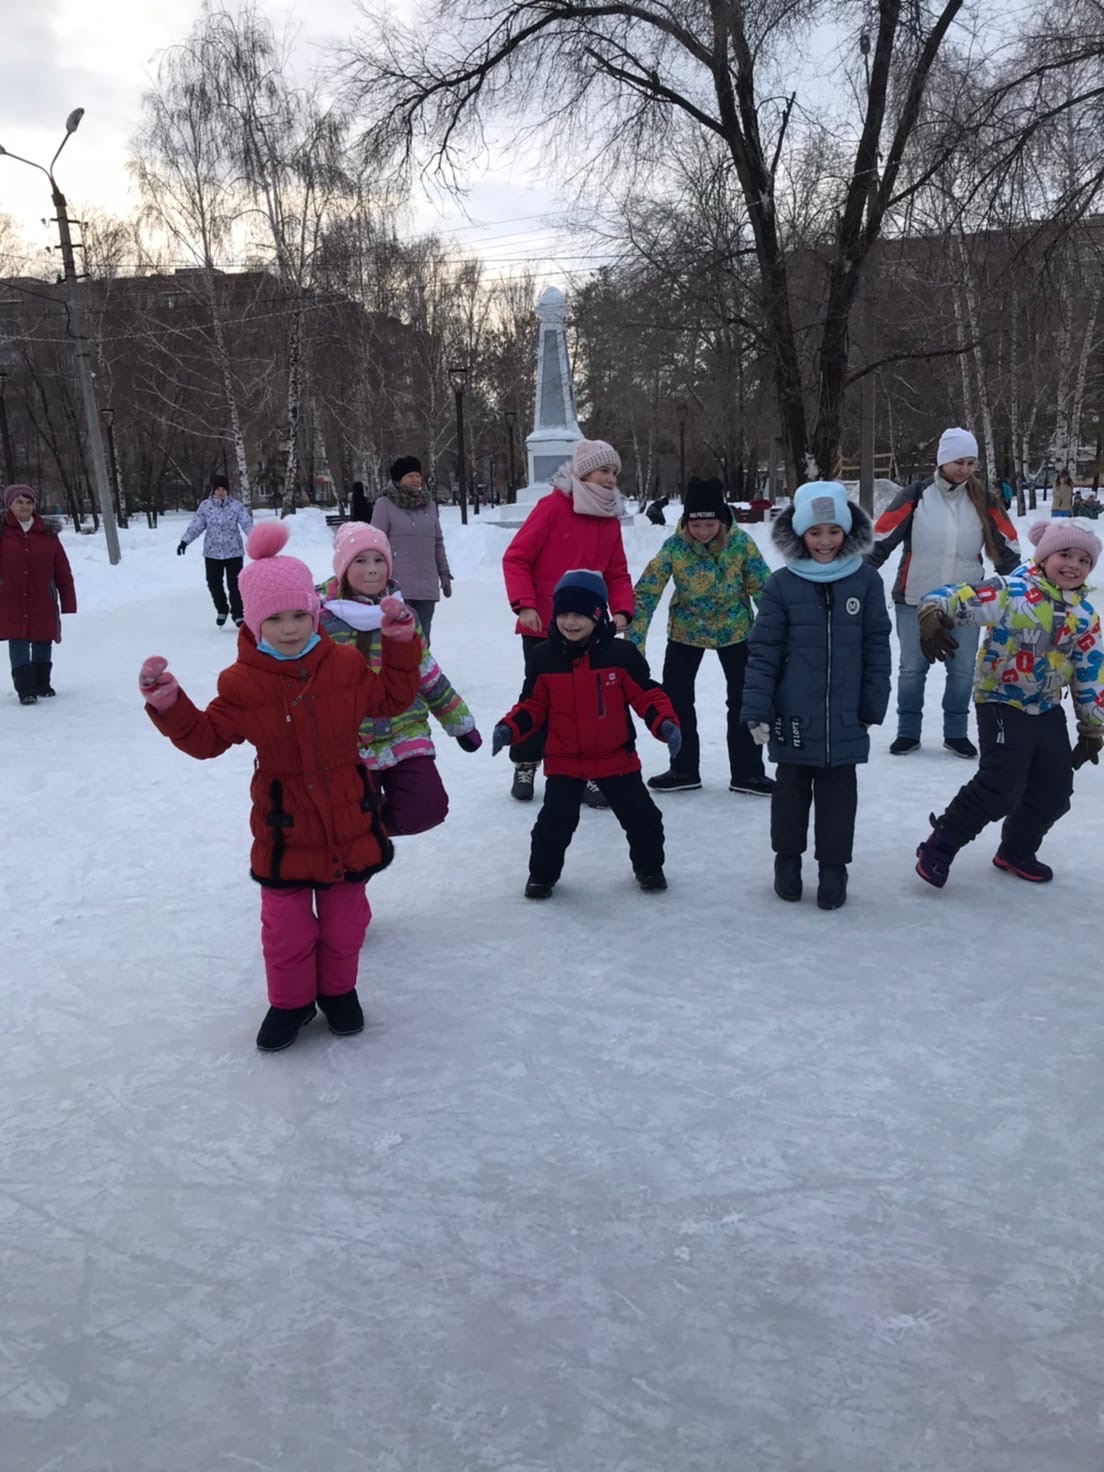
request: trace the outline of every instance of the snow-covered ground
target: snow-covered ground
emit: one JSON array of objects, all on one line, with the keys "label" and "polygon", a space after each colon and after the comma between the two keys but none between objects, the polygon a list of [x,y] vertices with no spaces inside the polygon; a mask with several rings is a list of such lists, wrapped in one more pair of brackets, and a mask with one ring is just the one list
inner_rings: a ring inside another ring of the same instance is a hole
[{"label": "snow-covered ground", "polygon": [[[232,629],[215,629],[198,548],[173,556],[182,520],[123,532],[123,565],[107,567],[101,538],[68,536],[81,606],[56,654],[57,700],[26,709],[0,695],[4,1042],[0,1081],[0,1462],[5,1472],[991,1472],[1100,1472],[1104,1429],[1104,1211],[1099,859],[1104,843],[1104,769],[1080,774],[1073,808],[1045,849],[1057,880],[1039,891],[993,870],[988,836],[961,857],[942,895],[913,875],[914,844],[971,768],[939,749],[937,690],[922,754],[890,760],[891,722],[864,771],[850,902],[837,914],[780,904],[771,893],[767,802],[727,793],[720,670],[710,657],[700,683],[705,790],[666,799],[669,893],[639,894],[613,817],[586,811],[555,899],[539,906],[521,898],[533,811],[509,800],[507,761],[441,744],[453,813],[440,831],[400,842],[396,863],[369,888],[375,914],[360,968],[369,1031],[339,1042],[316,1023],[286,1055],[258,1056],[252,1040],[265,1006],[256,890],[246,875],[249,750],[201,766],[173,750],[143,717],[135,681],[142,656],[163,652],[191,695],[204,700],[235,649]],[[521,681],[498,569],[502,530],[447,521],[456,590],[434,623],[435,653],[489,732]],[[326,572],[328,539],[318,514],[296,517],[290,549]],[[634,574],[664,534],[642,521],[626,532]],[[665,750],[644,736],[645,771],[663,769]],[[665,620],[657,618],[648,652],[661,665]]]}]

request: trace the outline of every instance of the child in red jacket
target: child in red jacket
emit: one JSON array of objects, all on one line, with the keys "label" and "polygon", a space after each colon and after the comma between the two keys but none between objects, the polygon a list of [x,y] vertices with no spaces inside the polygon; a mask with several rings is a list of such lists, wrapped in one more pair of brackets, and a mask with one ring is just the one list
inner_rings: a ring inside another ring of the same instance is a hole
[{"label": "child in red jacket", "polygon": [[390,862],[393,849],[380,821],[375,790],[357,755],[357,730],[365,716],[398,716],[417,696],[422,645],[412,612],[399,599],[382,600],[382,669],[373,674],[356,647],[343,648],[318,631],[320,603],[308,567],[296,558],[276,556],[288,537],[282,522],[264,522],[250,533],[245,548],[253,560],[239,576],[245,627],[238,632],[238,661],[219,675],[217,698],[201,712],[179,688],[161,656],[144,661],[139,686],[152,722],[182,751],[200,760],[215,757],[244,740],[256,747],[252,795],[250,872],[261,887],[261,930],[270,1005],[256,1041],[261,1051],[278,1051],[290,1045],[319,1006],[337,1036],[359,1033],[365,1024],[356,991],[358,956],[371,915],[365,892],[366,879]]},{"label": "child in red jacket", "polygon": [[635,710],[655,737],[666,742],[673,760],[682,741],[674,710],[664,690],[652,679],[642,654],[618,638],[608,616],[606,586],[600,574],[585,569],[566,572],[556,583],[551,602],[552,624],[548,638],[532,654],[522,698],[495,728],[492,752],[544,734],[545,799],[533,830],[526,898],[545,899],[551,895],[577,824],[587,781],[596,783],[626,833],[636,880],[644,891],[665,890],[662,816],[643,784],[629,709]]}]

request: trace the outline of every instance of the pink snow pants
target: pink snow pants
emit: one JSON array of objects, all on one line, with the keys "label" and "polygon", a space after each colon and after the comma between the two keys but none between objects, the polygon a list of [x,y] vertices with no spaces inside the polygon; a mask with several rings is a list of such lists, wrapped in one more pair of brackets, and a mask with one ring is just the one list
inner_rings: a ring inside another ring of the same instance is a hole
[{"label": "pink snow pants", "polygon": [[326,890],[262,888],[261,903],[261,936],[270,1005],[282,1008],[298,1008],[314,1001],[317,995],[336,996],[352,990],[356,984],[359,954],[372,915],[363,884],[344,882]]}]

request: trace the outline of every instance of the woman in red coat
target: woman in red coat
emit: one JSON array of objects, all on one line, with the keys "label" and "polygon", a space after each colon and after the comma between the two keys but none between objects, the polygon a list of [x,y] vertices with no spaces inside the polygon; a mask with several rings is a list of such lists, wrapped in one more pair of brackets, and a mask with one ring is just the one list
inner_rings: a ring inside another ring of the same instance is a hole
[{"label": "woman in red coat", "polygon": [[252,794],[250,872],[262,888],[261,931],[270,1005],[256,1041],[262,1051],[277,1051],[291,1044],[319,1007],[338,1036],[357,1034],[365,1024],[356,991],[358,956],[371,915],[364,888],[368,877],[391,861],[392,849],[379,818],[377,795],[357,754],[357,731],[366,716],[397,716],[409,707],[418,692],[422,646],[411,611],[399,600],[382,600],[382,666],[373,673],[356,647],[340,647],[318,630],[320,604],[308,567],[297,559],[276,555],[288,537],[285,523],[270,521],[253,528],[245,545],[253,560],[239,576],[245,625],[238,633],[238,661],[219,676],[217,698],[201,711],[179,688],[164,659],[154,656],[144,662],[139,684],[153,723],[182,751],[198,759],[214,758],[243,741],[256,747]]},{"label": "woman in red coat", "polygon": [[52,669],[51,644],[61,640],[60,613],[75,613],[77,608],[72,572],[58,534],[58,526],[36,514],[37,492],[27,485],[13,484],[4,491],[4,517],[0,529],[0,639],[8,641],[13,683],[21,704],[33,705],[39,697],[55,696],[51,683]]},{"label": "woman in red coat", "polygon": [[[503,570],[508,599],[517,617],[516,631],[522,638],[527,684],[534,654],[547,636],[554,588],[564,573],[577,568],[598,572],[608,589],[610,614],[618,633],[630,624],[634,608],[633,585],[628,572],[619,519],[623,506],[615,483],[622,464],[617,451],[606,442],[582,440],[575,445],[573,456],[555,473],[552,492],[538,501],[503,554]],[[543,736],[538,733],[514,746],[510,755],[516,767],[511,795],[522,802],[533,798],[535,773],[543,751]],[[597,788],[588,783],[586,800],[590,806],[608,807]]]}]

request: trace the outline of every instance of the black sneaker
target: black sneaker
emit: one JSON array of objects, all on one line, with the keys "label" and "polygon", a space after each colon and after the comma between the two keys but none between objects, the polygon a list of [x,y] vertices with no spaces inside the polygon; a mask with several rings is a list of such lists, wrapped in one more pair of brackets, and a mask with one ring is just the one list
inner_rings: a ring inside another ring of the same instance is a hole
[{"label": "black sneaker", "polygon": [[897,756],[912,753],[919,749],[921,744],[918,738],[899,736],[893,742],[889,749],[890,754]]},{"label": "black sneaker", "polygon": [[584,793],[584,800],[587,806],[594,809],[609,809],[611,804],[594,781],[587,781]]},{"label": "black sneaker", "polygon": [[1022,879],[1035,883],[1047,883],[1053,880],[1053,868],[1038,861],[1034,854],[1019,854],[1010,853],[1002,842],[992,860],[994,866],[1003,871],[1014,874]]},{"label": "black sneaker", "polygon": [[964,759],[976,759],[978,755],[977,749],[967,736],[959,738],[944,738],[943,747],[947,750]]},{"label": "black sneaker", "polygon": [[648,779],[647,784],[648,788],[654,791],[665,792],[687,791],[700,789],[702,785],[700,777],[678,771],[670,768],[668,771]]},{"label": "black sneaker", "polygon": [[36,704],[38,698],[36,694],[25,691],[19,694],[19,704],[27,706]]},{"label": "black sneaker", "polygon": [[553,884],[530,879],[526,884],[524,894],[527,899],[542,900],[551,897],[554,889]]},{"label": "black sneaker", "polygon": [[536,764],[526,763],[517,763],[515,767],[514,776],[510,794],[515,800],[527,802],[533,800]]},{"label": "black sneaker", "polygon": [[758,775],[746,778],[732,778],[729,785],[729,792],[757,795],[770,796],[774,790],[776,785],[775,780],[765,775]]},{"label": "black sneaker", "polygon": [[364,1016],[355,987],[348,992],[334,996],[318,996],[317,1001],[318,1007],[326,1018],[331,1032],[340,1037],[356,1035],[364,1029]]},{"label": "black sneaker", "polygon": [[316,1014],[316,1005],[312,1002],[301,1007],[288,1009],[271,1006],[257,1035],[256,1044],[259,1050],[267,1052],[281,1051],[294,1043],[301,1028],[312,1020]]},{"label": "black sneaker", "polygon": [[645,892],[659,892],[667,890],[667,884],[664,873],[660,870],[650,873],[636,872],[635,877],[640,889]]},{"label": "black sneaker", "polygon": [[774,889],[779,898],[789,902],[797,902],[801,900],[803,891],[802,878],[802,860],[800,855],[776,855],[774,862]]},{"label": "black sneaker", "polygon": [[216,625],[220,628],[224,626],[227,621],[228,615],[226,614],[218,614],[216,617]]},{"label": "black sneaker", "polygon": [[821,863],[818,870],[817,906],[823,910],[834,910],[842,907],[846,903],[848,872],[846,866],[841,864],[829,864]]}]

